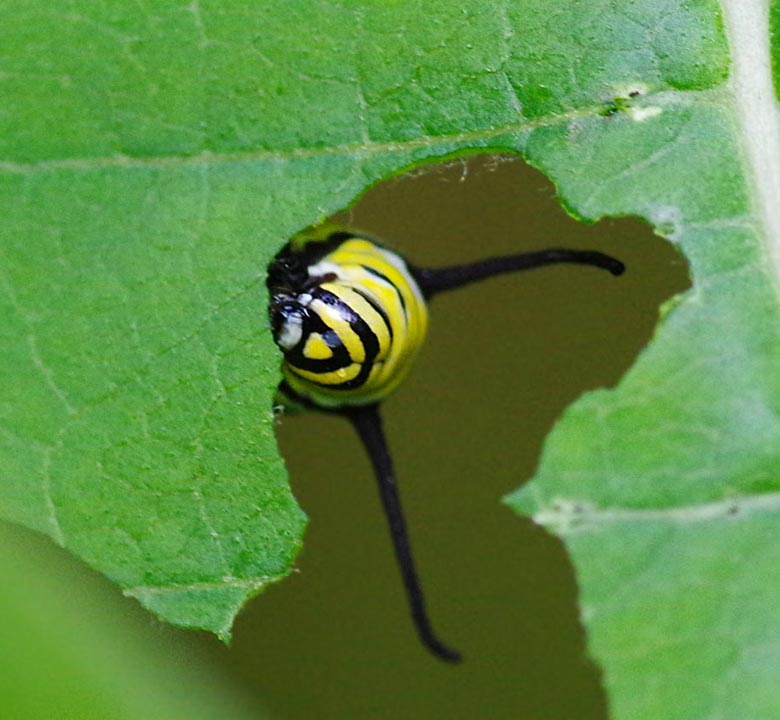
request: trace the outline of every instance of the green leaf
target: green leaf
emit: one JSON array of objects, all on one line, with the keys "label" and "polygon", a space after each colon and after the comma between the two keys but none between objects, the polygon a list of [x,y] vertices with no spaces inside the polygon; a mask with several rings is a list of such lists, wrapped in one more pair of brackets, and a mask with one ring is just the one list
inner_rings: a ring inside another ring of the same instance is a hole
[{"label": "green leaf", "polygon": [[774,80],[775,94],[780,97],[780,0],[770,0],[770,35],[772,63],[772,72]]},{"label": "green leaf", "polygon": [[768,5],[762,2],[723,2],[724,17],[733,65],[728,82],[711,91],[675,94],[674,111],[659,101],[661,132],[653,139],[652,120],[644,121],[641,135],[619,128],[587,130],[588,141],[573,143],[560,132],[549,131],[536,150],[572,209],[584,217],[634,212],[646,217],[682,247],[691,264],[694,288],[667,308],[657,335],[616,390],[591,393],[569,409],[548,439],[534,483],[509,498],[511,506],[534,513],[537,520],[562,535],[577,567],[583,614],[593,655],[602,663],[615,718],[775,717],[780,711],[780,697],[772,670],[780,639],[776,617],[780,578],[771,559],[780,506],[780,324],[780,108],[771,86]]},{"label": "green leaf", "polygon": [[152,624],[117,594],[109,592],[110,585],[67,558],[55,546],[44,547],[30,534],[0,522],[0,570],[4,579],[0,594],[0,687],[3,716],[19,720],[50,720],[54,718],[72,718],[80,720],[204,720],[218,717],[227,720],[255,720],[266,717],[243,693],[191,640],[186,647],[171,642],[173,637]]},{"label": "green leaf", "polygon": [[777,642],[768,613],[778,586],[763,562],[737,569],[729,548],[760,549],[769,537],[780,465],[778,288],[780,128],[770,75],[768,6],[760,0],[724,0],[725,28],[717,0],[634,0],[630,2],[519,0],[489,7],[479,2],[318,3],[213,2],[133,4],[17,2],[1,8],[3,110],[0,117],[1,302],[3,306],[0,413],[3,515],[49,533],[169,621],[228,634],[233,617],[245,599],[290,570],[305,522],[290,493],[274,443],[271,406],[279,359],[265,325],[265,264],[289,235],[347,205],[371,183],[427,160],[482,150],[517,151],[555,180],[566,208],[583,220],[636,213],[680,245],[691,264],[694,289],[666,309],[658,334],[617,390],[590,393],[568,411],[548,442],[536,481],[510,501],[552,526],[579,529],[564,536],[577,566],[592,651],[602,663],[616,718],[689,717],[705,713],[755,718],[780,701],[753,666]]}]

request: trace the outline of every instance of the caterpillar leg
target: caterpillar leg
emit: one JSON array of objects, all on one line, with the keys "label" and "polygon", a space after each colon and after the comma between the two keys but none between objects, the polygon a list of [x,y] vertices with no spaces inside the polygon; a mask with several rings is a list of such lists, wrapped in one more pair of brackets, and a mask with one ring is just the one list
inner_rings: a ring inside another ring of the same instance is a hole
[{"label": "caterpillar leg", "polygon": [[497,275],[512,272],[527,270],[553,264],[568,263],[588,265],[606,270],[616,276],[622,275],[626,268],[622,262],[608,255],[595,251],[555,248],[544,250],[490,258],[472,263],[439,268],[418,268],[410,266],[410,270],[427,299],[441,292],[453,289]]},{"label": "caterpillar leg", "polygon": [[415,568],[392,463],[382,426],[381,419],[377,405],[363,407],[347,408],[338,411],[350,420],[357,431],[373,465],[385,514],[389,525],[397,561],[401,572],[413,620],[420,639],[433,654],[445,661],[456,662],[462,658],[459,652],[446,646],[434,633],[426,611],[423,594]]}]

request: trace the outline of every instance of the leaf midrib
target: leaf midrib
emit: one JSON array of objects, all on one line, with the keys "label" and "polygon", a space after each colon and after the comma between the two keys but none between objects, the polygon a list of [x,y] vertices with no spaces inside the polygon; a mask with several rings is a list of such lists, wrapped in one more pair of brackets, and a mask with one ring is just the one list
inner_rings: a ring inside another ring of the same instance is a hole
[{"label": "leaf midrib", "polygon": [[752,190],[756,215],[761,219],[761,238],[777,299],[780,304],[780,103],[775,95],[772,74],[768,0],[721,0],[732,57],[732,71],[728,82],[746,161],[745,174]]}]

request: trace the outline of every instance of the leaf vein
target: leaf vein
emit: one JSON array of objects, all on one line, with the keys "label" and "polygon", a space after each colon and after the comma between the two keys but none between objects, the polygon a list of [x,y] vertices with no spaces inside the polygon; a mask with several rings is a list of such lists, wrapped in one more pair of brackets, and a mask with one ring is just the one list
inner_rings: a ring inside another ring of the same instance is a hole
[{"label": "leaf vein", "polygon": [[541,510],[533,515],[533,520],[541,525],[554,527],[556,531],[562,534],[571,534],[599,530],[611,525],[630,523],[653,523],[664,522],[676,524],[684,524],[724,519],[735,520],[751,515],[780,512],[780,491],[751,496],[736,496],[715,501],[675,507],[658,508],[598,507],[585,500],[560,499],[553,501],[550,507]]},{"label": "leaf vein", "polygon": [[[90,171],[111,168],[160,168],[172,166],[191,166],[268,161],[283,161],[338,156],[360,159],[385,154],[402,153],[425,148],[448,147],[452,145],[485,142],[508,135],[528,132],[577,120],[610,120],[604,116],[605,104],[595,104],[531,119],[524,119],[502,125],[435,136],[428,135],[403,141],[384,141],[349,143],[331,146],[278,149],[264,149],[227,153],[202,152],[194,155],[165,155],[142,157],[119,154],[107,157],[65,158],[27,162],[0,160],[0,173],[19,174],[56,170]],[[719,89],[698,91],[660,91],[643,95],[641,101],[667,104],[680,103],[683,98],[688,102],[723,104],[722,94]]]},{"label": "leaf vein", "polygon": [[257,590],[282,579],[285,575],[270,575],[247,578],[228,578],[218,581],[178,584],[174,583],[166,585],[138,586],[123,589],[123,595],[137,598],[146,595],[157,595],[184,592],[196,592],[216,590],[221,590],[227,588],[236,588],[250,590]]}]

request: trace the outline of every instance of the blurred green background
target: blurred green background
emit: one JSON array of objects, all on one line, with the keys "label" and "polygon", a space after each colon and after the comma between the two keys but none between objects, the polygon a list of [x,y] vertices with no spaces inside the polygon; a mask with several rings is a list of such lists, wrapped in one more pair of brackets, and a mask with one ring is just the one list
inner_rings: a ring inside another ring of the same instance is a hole
[{"label": "blurred green background", "polygon": [[295,574],[252,602],[236,623],[232,649],[209,636],[163,626],[109,584],[42,538],[12,527],[3,530],[0,655],[3,659],[0,718],[265,718],[357,718],[511,718],[519,720],[594,720],[608,717],[598,669],[586,658],[573,571],[560,542],[501,504],[500,497],[531,478],[546,434],[567,405],[587,389],[615,384],[651,337],[661,302],[688,287],[687,265],[675,249],[630,218],[584,226],[565,215],[548,180],[515,157],[479,156],[394,177],[371,190],[338,220],[373,234],[420,265],[443,265],[498,254],[556,246],[592,248],[619,256],[629,268],[620,280],[588,267],[555,267],[497,279],[434,300],[429,339],[408,381],[384,406],[385,423],[395,460],[417,562],[435,628],[466,656],[461,666],[444,665],[422,650],[413,631],[369,464],[350,428],[340,419],[313,414],[280,418],[278,434],[295,495],[311,519]]}]

